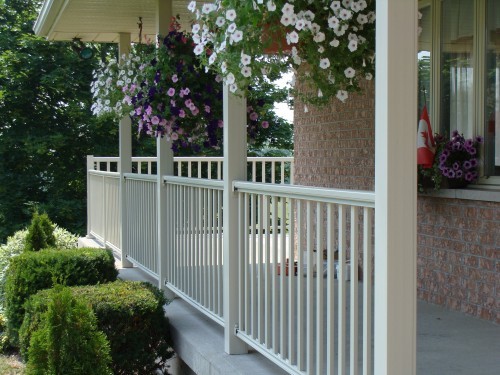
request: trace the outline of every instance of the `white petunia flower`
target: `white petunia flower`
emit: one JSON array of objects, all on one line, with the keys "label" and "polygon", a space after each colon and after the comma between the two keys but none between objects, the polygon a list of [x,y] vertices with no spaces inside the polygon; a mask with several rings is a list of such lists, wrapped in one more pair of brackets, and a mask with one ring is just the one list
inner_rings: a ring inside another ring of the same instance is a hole
[{"label": "white petunia flower", "polygon": [[365,76],[365,79],[368,80],[372,80],[373,76],[371,73],[367,73]]},{"label": "white petunia flower", "polygon": [[269,0],[267,3],[267,7],[268,11],[270,11],[271,12],[276,10],[276,4],[271,0]]},{"label": "white petunia flower", "polygon": [[358,3],[359,8],[360,6],[360,10],[362,10],[366,9],[367,5],[367,2],[364,0],[359,0]]},{"label": "white petunia flower", "polygon": [[207,14],[211,13],[211,12],[216,10],[216,8],[215,4],[204,4],[202,7],[202,12],[203,14]]},{"label": "white petunia flower", "polygon": [[299,65],[301,65],[302,61],[302,59],[297,55],[296,55],[292,57],[294,64]]},{"label": "white petunia flower", "polygon": [[194,24],[192,27],[192,33],[197,34],[200,30],[200,25],[198,24]]},{"label": "white petunia flower", "polygon": [[348,45],[348,49],[352,52],[356,51],[358,47],[358,42],[355,40],[351,40]]},{"label": "white petunia flower", "polygon": [[236,43],[242,40],[243,38],[243,32],[241,30],[237,30],[231,35],[230,40],[231,43]]},{"label": "white petunia flower", "polygon": [[188,6],[187,8],[190,12],[194,12],[196,9],[196,1],[191,1]]},{"label": "white petunia flower", "polygon": [[318,51],[320,54],[324,53],[325,49],[323,46],[319,46]]},{"label": "white petunia flower", "polygon": [[284,26],[287,26],[292,25],[293,19],[292,15],[287,14],[283,14],[280,21]]},{"label": "white petunia flower", "polygon": [[241,64],[245,66],[250,64],[251,62],[251,56],[246,54],[242,52],[241,53]]},{"label": "white petunia flower", "polygon": [[321,89],[318,89],[318,94],[316,95],[320,98],[323,97],[323,94]]},{"label": "white petunia flower", "polygon": [[287,3],[283,6],[282,11],[282,13],[285,15],[290,15],[294,14],[294,6],[292,4],[288,3]]},{"label": "white petunia flower", "polygon": [[236,16],[237,15],[235,10],[234,9],[230,9],[226,11],[226,19],[232,22],[233,21],[235,20]]},{"label": "white petunia flower", "polygon": [[286,39],[288,44],[294,44],[298,43],[299,39],[299,36],[297,32],[293,31],[291,33],[287,33]]},{"label": "white petunia flower", "polygon": [[319,25],[316,23],[312,23],[310,27],[309,27],[311,31],[315,34],[319,33],[321,29],[320,25]]},{"label": "white petunia flower", "polygon": [[197,34],[193,34],[192,37],[194,43],[196,44],[200,44],[201,42],[201,37]]},{"label": "white petunia flower", "polygon": [[241,74],[245,77],[251,77],[252,73],[251,68],[247,66],[243,66],[241,70]]},{"label": "white petunia flower", "polygon": [[341,5],[340,1],[333,1],[330,6],[330,8],[334,11],[339,11],[341,7]]},{"label": "white petunia flower", "polygon": [[225,23],[226,22],[224,17],[219,16],[218,18],[217,16],[216,22],[215,22],[218,27],[222,27]]},{"label": "white petunia flower", "polygon": [[221,70],[221,71],[224,75],[227,71],[227,62],[225,61],[223,61],[220,66]]},{"label": "white petunia flower", "polygon": [[233,33],[236,29],[237,27],[235,23],[234,22],[232,23],[227,27],[227,31],[225,32],[229,33]]},{"label": "white petunia flower", "polygon": [[314,34],[313,40],[317,43],[323,42],[325,39],[325,34],[322,32],[320,32],[315,35]]},{"label": "white petunia flower", "polygon": [[361,10],[359,4],[355,1],[354,0],[351,4],[351,10],[356,13],[357,13]]},{"label": "white petunia flower", "polygon": [[195,56],[196,54],[197,56],[204,52],[204,46],[201,44],[198,44],[194,49]]},{"label": "white petunia flower", "polygon": [[238,88],[236,84],[234,83],[232,84],[230,84],[229,87],[230,92],[234,93],[236,92]]},{"label": "white petunia flower", "polygon": [[304,20],[300,19],[295,23],[295,28],[300,31],[300,30],[304,29],[305,25],[305,24]]},{"label": "white petunia flower", "polygon": [[225,78],[225,83],[229,85],[235,83],[235,78],[234,74],[230,72]]},{"label": "white petunia flower", "polygon": [[341,9],[339,13],[339,17],[343,20],[347,20],[351,19],[352,15],[352,11],[345,9]]},{"label": "white petunia flower", "polygon": [[347,100],[348,96],[348,95],[347,91],[343,90],[338,90],[336,96],[340,101],[345,102]]},{"label": "white petunia flower", "polygon": [[340,43],[339,40],[335,39],[333,39],[329,44],[331,45],[329,46],[338,47]]},{"label": "white petunia flower", "polygon": [[344,75],[345,73],[346,78],[352,78],[354,77],[356,72],[355,71],[352,67],[349,67],[344,70]]},{"label": "white petunia flower", "polygon": [[350,8],[352,1],[353,0],[343,0],[342,3],[345,8]]},{"label": "white petunia flower", "polygon": [[359,14],[357,18],[357,22],[361,25],[367,24],[368,20],[367,16],[363,14]]},{"label": "white petunia flower", "polygon": [[354,41],[358,41],[358,35],[353,33],[349,33],[348,38],[349,41],[356,40]]},{"label": "white petunia flower", "polygon": [[215,52],[213,52],[208,61],[209,63],[209,65],[211,65],[216,61],[217,57],[217,53]]},{"label": "white petunia flower", "polygon": [[334,33],[338,36],[343,36],[345,33],[348,27],[347,25],[342,25],[339,29],[335,30],[334,29]]},{"label": "white petunia flower", "polygon": [[322,69],[326,69],[330,67],[330,60],[327,58],[322,58],[321,60],[320,58],[320,62],[319,65]]},{"label": "white petunia flower", "polygon": [[328,24],[331,29],[337,29],[339,27],[340,23],[340,22],[337,17],[333,16],[328,19]]},{"label": "white petunia flower", "polygon": [[303,16],[306,20],[313,21],[315,17],[315,15],[312,11],[308,10],[307,11],[303,13],[305,14]]}]

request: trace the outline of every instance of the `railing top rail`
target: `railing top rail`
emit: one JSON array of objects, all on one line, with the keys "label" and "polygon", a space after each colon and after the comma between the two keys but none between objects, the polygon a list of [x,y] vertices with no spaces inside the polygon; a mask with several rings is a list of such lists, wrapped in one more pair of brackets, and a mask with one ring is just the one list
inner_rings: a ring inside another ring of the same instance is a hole
[{"label": "railing top rail", "polygon": [[294,159],[294,157],[269,157],[263,156],[265,157],[247,157],[247,160],[250,161],[283,161],[287,162],[286,161],[292,162]]},{"label": "railing top rail", "polygon": [[[222,161],[225,159],[223,157],[219,157],[191,156],[186,157],[174,157],[174,161],[178,162],[189,161]],[[248,157],[247,160],[250,161],[263,161],[261,160],[270,161],[293,161],[295,157],[270,157],[261,156],[257,157]],[[93,160],[97,162],[117,162],[121,159],[119,157],[97,156],[93,156]],[[131,161],[149,161],[153,162],[156,161],[157,157],[153,156],[152,157],[140,156],[134,156]]]},{"label": "railing top rail", "polygon": [[97,162],[117,162],[121,159],[118,157],[100,156],[92,156],[93,160]]},{"label": "railing top rail", "polygon": [[118,172],[99,171],[97,170],[89,170],[88,173],[92,175],[105,176],[109,177],[118,178],[120,177],[120,173]]},{"label": "railing top rail", "polygon": [[241,192],[250,193],[257,193],[303,200],[311,200],[330,203],[345,204],[367,207],[375,207],[375,193],[370,191],[343,190],[339,189],[332,189],[311,187],[292,185],[281,185],[262,183],[258,183],[239,181],[233,182],[233,189]]},{"label": "railing top rail", "polygon": [[151,175],[132,173],[124,173],[124,178],[130,180],[142,181],[155,182],[157,181],[157,176],[155,175]]},{"label": "railing top rail", "polygon": [[172,184],[189,186],[194,187],[212,188],[214,189],[223,190],[224,184],[225,183],[221,180],[208,179],[196,178],[183,177],[175,176],[163,176],[163,181],[168,184]]}]

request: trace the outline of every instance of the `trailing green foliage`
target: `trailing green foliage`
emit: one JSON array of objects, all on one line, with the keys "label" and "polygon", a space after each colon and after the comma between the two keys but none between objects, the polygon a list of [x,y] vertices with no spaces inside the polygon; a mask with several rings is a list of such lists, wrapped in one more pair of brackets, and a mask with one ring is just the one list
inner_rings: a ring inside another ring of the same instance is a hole
[{"label": "trailing green foliage", "polygon": [[40,320],[36,330],[32,331],[28,353],[28,361],[26,371],[28,375],[64,374],[81,375],[99,375],[112,374],[110,367],[111,361],[109,344],[104,333],[98,330],[96,317],[90,308],[84,303],[75,299],[68,288],[58,287],[48,291],[47,310],[40,315]]},{"label": "trailing green foliage", "polygon": [[18,331],[22,323],[25,311],[24,304],[29,297],[40,290],[50,288],[57,284],[70,286],[77,285],[89,285],[108,282],[116,280],[117,274],[112,253],[108,250],[84,248],[83,249],[61,250],[49,249],[38,252],[26,252],[12,259],[8,268],[5,287],[5,297],[8,334],[12,344],[16,345],[18,341]]},{"label": "trailing green foliage", "polygon": [[[6,243],[0,246],[0,312],[3,312],[4,308],[4,296],[6,272],[11,258],[20,254],[24,251],[28,231],[25,229],[16,232],[8,238]],[[77,247],[78,237],[62,228],[55,225],[54,228],[55,244],[55,248],[60,249],[73,249]]]},{"label": "trailing green foliage", "polygon": [[[158,373],[156,371],[163,368],[167,359],[172,355],[169,343],[169,336],[168,321],[164,314],[163,306],[167,301],[160,290],[148,283],[125,281],[117,281],[112,283],[90,286],[81,286],[69,288],[73,295],[78,301],[91,306],[97,318],[98,328],[104,332],[110,343],[113,373],[122,375],[137,374],[145,375]],[[26,315],[20,332],[21,352],[27,354],[31,362],[30,345],[32,332],[37,329],[50,301],[51,291],[44,290],[33,296],[26,305]]]},{"label": "trailing green foliage", "polygon": [[54,234],[54,226],[46,213],[40,214],[36,211],[33,214],[31,223],[28,229],[28,233],[26,239],[26,250],[31,251],[38,251],[42,249],[55,246],[56,242]]}]

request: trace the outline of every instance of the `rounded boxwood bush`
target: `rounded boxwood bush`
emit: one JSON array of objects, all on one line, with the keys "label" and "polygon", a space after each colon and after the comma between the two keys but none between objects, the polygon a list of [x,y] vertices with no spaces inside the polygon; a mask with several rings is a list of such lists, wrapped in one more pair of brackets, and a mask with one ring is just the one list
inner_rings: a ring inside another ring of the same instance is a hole
[{"label": "rounded boxwood bush", "polygon": [[110,282],[116,280],[117,271],[114,265],[114,258],[110,250],[87,248],[78,249],[64,250],[49,249],[36,252],[26,252],[16,257],[12,258],[6,275],[5,294],[7,325],[7,330],[10,341],[15,346],[18,342],[18,331],[22,323],[25,311],[24,304],[30,296],[43,289],[47,289],[57,284],[70,286],[79,285],[87,285]]},{"label": "rounded boxwood bush", "polygon": [[[113,372],[120,375],[139,374],[143,375],[154,374],[165,367],[165,363],[172,355],[170,344],[168,321],[164,313],[163,307],[166,301],[162,291],[148,283],[127,281],[117,281],[112,283],[89,286],[80,286],[68,288],[76,299],[91,307],[97,318],[97,326],[106,336],[110,344]],[[50,291],[44,290],[31,297],[26,305],[26,313],[20,333],[21,352],[29,357],[29,346],[31,333],[35,330],[40,323],[40,317],[47,309]]]},{"label": "rounded boxwood bush", "polygon": [[40,321],[36,329],[31,334],[26,371],[28,375],[65,374],[80,375],[112,375],[110,367],[111,361],[109,343],[103,333],[97,329],[97,323],[95,315],[88,306],[74,297],[68,288],[58,287],[51,290],[47,295],[46,311],[39,316]]}]

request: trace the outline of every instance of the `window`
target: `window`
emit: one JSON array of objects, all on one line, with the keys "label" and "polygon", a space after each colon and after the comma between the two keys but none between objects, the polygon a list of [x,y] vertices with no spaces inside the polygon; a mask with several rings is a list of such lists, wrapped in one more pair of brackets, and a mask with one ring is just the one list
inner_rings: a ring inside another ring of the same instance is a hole
[{"label": "window", "polygon": [[484,148],[485,170],[485,175],[500,176],[500,0],[489,0],[487,5],[486,32],[486,43],[485,78],[486,82],[485,87],[485,126],[484,131],[485,143]]},{"label": "window", "polygon": [[426,104],[431,115],[431,121],[434,131],[449,135],[455,129],[469,138],[478,135],[484,136],[485,141],[482,153],[483,164],[480,183],[500,185],[500,0],[419,0],[419,9],[422,16],[420,22],[421,32],[419,36],[418,70],[419,88],[419,110]]}]

